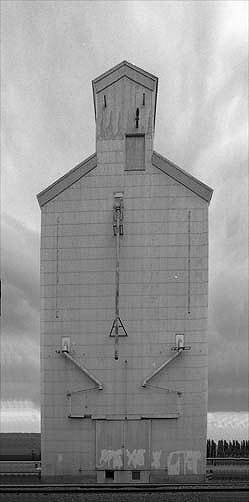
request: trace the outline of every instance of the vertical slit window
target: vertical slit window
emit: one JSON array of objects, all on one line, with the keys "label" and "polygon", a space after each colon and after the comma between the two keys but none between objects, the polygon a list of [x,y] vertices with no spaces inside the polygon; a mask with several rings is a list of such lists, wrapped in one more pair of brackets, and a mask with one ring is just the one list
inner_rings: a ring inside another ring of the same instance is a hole
[{"label": "vertical slit window", "polygon": [[141,135],[126,135],[126,170],[145,170],[145,136],[140,134]]}]

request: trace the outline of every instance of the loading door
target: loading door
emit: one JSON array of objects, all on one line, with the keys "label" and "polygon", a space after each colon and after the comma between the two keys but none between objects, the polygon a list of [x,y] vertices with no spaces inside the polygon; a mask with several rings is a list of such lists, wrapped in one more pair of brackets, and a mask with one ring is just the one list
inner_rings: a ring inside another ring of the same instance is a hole
[{"label": "loading door", "polygon": [[125,437],[125,444],[124,465],[126,470],[144,470],[149,469],[150,451],[150,420],[130,420],[124,423]]},{"label": "loading door", "polygon": [[102,421],[96,421],[96,468],[104,470],[115,470],[124,468],[124,432],[123,421],[115,420],[104,420]]},{"label": "loading door", "polygon": [[150,420],[98,420],[96,423],[96,468],[103,470],[144,470],[149,469],[150,453],[150,431],[151,425]]}]

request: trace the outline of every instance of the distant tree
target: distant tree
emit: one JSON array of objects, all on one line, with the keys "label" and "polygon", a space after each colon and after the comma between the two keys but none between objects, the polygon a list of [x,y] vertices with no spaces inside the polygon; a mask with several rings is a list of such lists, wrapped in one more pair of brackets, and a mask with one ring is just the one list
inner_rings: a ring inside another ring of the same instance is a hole
[{"label": "distant tree", "polygon": [[224,441],[224,456],[227,457],[228,457],[228,443],[225,439]]},{"label": "distant tree", "polygon": [[216,457],[216,451],[217,449],[216,444],[214,440],[212,440],[211,445],[211,457]]},{"label": "distant tree", "polygon": [[217,457],[223,457],[224,455],[224,449],[223,440],[219,440],[218,442],[217,453]]},{"label": "distant tree", "polygon": [[207,449],[206,454],[207,458],[211,457],[211,442],[209,438],[207,441]]},{"label": "distant tree", "polygon": [[218,443],[217,443],[209,438],[206,444],[206,452],[207,458],[212,457],[210,458],[221,457],[249,457],[249,440],[244,440],[240,441],[236,440],[228,440],[230,441],[222,440],[218,440]]}]

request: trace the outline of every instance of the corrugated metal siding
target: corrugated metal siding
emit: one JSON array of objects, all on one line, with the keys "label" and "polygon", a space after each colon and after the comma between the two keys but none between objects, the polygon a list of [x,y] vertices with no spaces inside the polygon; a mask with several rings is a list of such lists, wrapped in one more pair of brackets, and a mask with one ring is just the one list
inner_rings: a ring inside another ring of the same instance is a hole
[{"label": "corrugated metal siding", "polygon": [[[172,474],[183,461],[198,466],[198,473],[204,471],[206,441],[207,381],[207,342],[208,246],[207,203],[178,182],[151,165],[152,137],[148,135],[149,111],[145,109],[145,171],[125,171],[125,141],[119,134],[115,137],[118,114],[103,119],[100,136],[97,140],[97,168],[42,207],[41,268],[41,347],[42,369],[42,462],[44,474],[62,473],[75,474],[80,470],[94,470],[100,459],[102,450],[119,450],[126,425],[126,448],[140,463],[142,454],[148,466],[147,451],[150,451],[151,468],[158,469],[169,464]],[[115,243],[112,226],[113,194],[116,190],[124,192],[124,235],[121,240],[120,253],[120,315],[128,333],[127,337],[119,339],[119,361],[114,361],[114,340],[109,336],[114,316],[115,270]],[[72,403],[78,413],[95,415],[96,419],[104,418],[103,435],[95,419],[68,419],[68,393],[87,387],[90,383],[86,376],[60,353],[62,336],[70,337],[70,354],[104,383],[104,389],[73,395]],[[192,347],[154,378],[153,387],[141,388],[143,380],[171,356],[176,333],[185,333],[186,344]],[[127,83],[135,104],[139,92]],[[146,434],[150,418],[152,435]],[[123,462],[129,469],[127,457]],[[149,446],[146,437],[152,437]],[[111,136],[110,140],[105,137],[105,133]],[[188,302],[190,292],[190,314]],[[148,421],[140,420],[144,416]]]}]

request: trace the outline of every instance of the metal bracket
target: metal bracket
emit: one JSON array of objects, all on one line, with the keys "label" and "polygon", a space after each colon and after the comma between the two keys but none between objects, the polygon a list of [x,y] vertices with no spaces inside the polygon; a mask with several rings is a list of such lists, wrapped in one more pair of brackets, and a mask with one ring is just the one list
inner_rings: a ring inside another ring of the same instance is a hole
[{"label": "metal bracket", "polygon": [[123,236],[124,231],[123,226],[123,217],[124,209],[123,198],[123,194],[122,192],[118,192],[114,194],[113,215],[113,230],[114,236]]},{"label": "metal bracket", "polygon": [[122,329],[124,334],[118,334],[119,337],[124,337],[128,336],[127,332],[121,319],[119,318],[121,317],[116,317],[118,318],[114,319],[111,330],[109,336],[111,337],[115,337],[115,334],[113,334],[114,329],[117,323],[119,323],[118,326],[118,331],[120,328]]},{"label": "metal bracket", "polygon": [[185,337],[183,333],[177,333],[175,336],[175,346],[173,346],[170,351],[191,350],[191,346],[185,346]]}]

